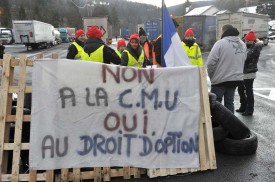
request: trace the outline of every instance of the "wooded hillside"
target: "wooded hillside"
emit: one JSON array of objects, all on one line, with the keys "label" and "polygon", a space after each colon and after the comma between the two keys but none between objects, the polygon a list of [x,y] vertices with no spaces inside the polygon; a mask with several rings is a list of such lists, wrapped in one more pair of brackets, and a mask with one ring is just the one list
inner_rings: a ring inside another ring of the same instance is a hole
[{"label": "wooded hillside", "polygon": [[36,20],[41,21],[52,24],[55,27],[69,27],[82,28],[82,17],[95,16],[108,16],[110,24],[113,26],[113,32],[118,34],[120,27],[127,26],[131,32],[134,32],[137,24],[144,23],[145,20],[153,18],[160,18],[161,14],[161,9],[151,5],[136,3],[124,0],[73,0],[73,2],[70,0],[0,0],[0,7],[2,7],[2,16],[0,16],[0,27],[12,28],[12,20]]},{"label": "wooded hillside", "polygon": [[[109,22],[113,28],[113,35],[119,35],[120,28],[124,27],[128,27],[130,33],[136,32],[138,24],[142,24],[145,20],[157,18],[161,18],[161,8],[151,5],[138,3],[125,0],[0,0],[0,27],[12,28],[12,20],[37,20],[52,24],[55,27],[69,27],[82,28],[82,17],[95,16],[93,17],[104,16],[109,16]],[[250,1],[240,0],[218,0],[200,1],[190,2],[190,0],[186,0],[185,3],[172,7],[168,8],[171,14],[178,16],[183,16],[186,12],[186,10],[190,10],[197,7],[214,4],[221,9],[237,10],[240,6],[251,5],[246,3]]]}]

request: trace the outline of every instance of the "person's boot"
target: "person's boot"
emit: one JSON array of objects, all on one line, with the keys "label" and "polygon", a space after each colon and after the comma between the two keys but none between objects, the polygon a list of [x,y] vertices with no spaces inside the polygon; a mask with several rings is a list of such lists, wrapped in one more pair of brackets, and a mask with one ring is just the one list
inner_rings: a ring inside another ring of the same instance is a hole
[{"label": "person's boot", "polygon": [[245,111],[245,112],[241,114],[244,116],[249,116],[253,115],[254,109],[255,108],[250,108],[248,107]]},{"label": "person's boot", "polygon": [[246,105],[245,104],[241,104],[239,109],[236,110],[236,112],[241,112],[242,113],[246,111]]}]

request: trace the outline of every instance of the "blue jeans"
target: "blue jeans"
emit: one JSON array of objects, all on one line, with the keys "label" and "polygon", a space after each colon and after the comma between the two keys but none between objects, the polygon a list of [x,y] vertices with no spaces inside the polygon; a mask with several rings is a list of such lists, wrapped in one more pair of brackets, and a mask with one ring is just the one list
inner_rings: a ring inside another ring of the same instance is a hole
[{"label": "blue jeans", "polygon": [[236,87],[237,86],[233,87],[219,86],[212,85],[211,88],[211,92],[217,95],[217,101],[221,103],[224,96],[224,106],[228,109],[234,114],[234,98]]}]

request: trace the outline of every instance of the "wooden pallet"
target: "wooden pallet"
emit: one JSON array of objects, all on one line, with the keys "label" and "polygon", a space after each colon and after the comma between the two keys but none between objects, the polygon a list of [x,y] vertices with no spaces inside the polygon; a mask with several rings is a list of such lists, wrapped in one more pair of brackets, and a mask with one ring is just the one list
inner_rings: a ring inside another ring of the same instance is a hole
[{"label": "wooden pallet", "polygon": [[195,168],[167,169],[148,169],[147,173],[150,178],[162,176],[172,175],[184,173],[189,173],[198,171],[202,171],[210,169],[217,169],[216,162],[213,135],[211,117],[210,111],[209,100],[207,84],[207,77],[206,73],[205,68],[201,68],[200,70],[201,102],[201,110],[199,136],[199,154],[200,166],[199,168]]},{"label": "wooden pallet", "polygon": [[[93,168],[84,168],[38,171],[30,170],[22,171],[22,166],[26,167],[22,156],[28,154],[29,146],[29,140],[27,141],[21,136],[29,135],[29,130],[24,130],[25,126],[29,125],[31,120],[31,115],[24,115],[23,111],[24,107],[24,98],[26,93],[31,93],[32,89],[31,85],[26,85],[26,70],[33,65],[33,61],[27,58],[27,55],[21,55],[19,59],[16,59],[11,56],[6,54],[3,60],[0,60],[0,65],[2,68],[1,82],[0,113],[0,181],[10,181],[14,182],[19,181],[45,181],[49,182],[56,181],[71,181],[78,182],[84,180],[93,180],[97,182],[102,181],[111,181],[112,178],[117,177],[122,177],[123,179],[140,178],[142,174],[147,173],[150,178],[154,177],[172,175],[191,172],[207,170],[208,169],[216,169],[216,163],[213,140],[211,120],[207,90],[205,69],[201,68],[201,93],[202,97],[201,114],[201,120],[199,138],[200,167],[196,169],[144,169],[128,167],[118,168],[105,167]],[[16,114],[12,114],[12,96],[13,92],[18,94],[16,109]],[[59,59],[59,54],[53,54],[52,59]],[[19,69],[19,76],[15,75],[15,69]],[[43,58],[42,54],[35,56],[38,58]],[[18,79],[18,83],[15,85],[14,79]]]}]

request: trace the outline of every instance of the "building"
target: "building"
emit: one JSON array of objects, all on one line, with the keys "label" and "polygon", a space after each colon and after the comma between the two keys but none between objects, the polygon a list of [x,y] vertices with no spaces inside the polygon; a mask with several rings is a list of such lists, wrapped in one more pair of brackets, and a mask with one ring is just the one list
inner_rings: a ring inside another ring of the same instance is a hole
[{"label": "building", "polygon": [[205,6],[197,8],[195,8],[186,14],[185,14],[186,16],[201,15],[215,15],[219,10],[218,8],[212,5],[210,6]]}]

